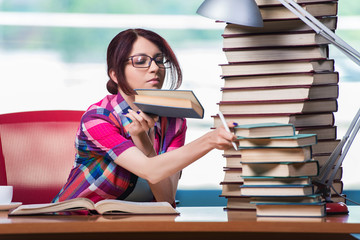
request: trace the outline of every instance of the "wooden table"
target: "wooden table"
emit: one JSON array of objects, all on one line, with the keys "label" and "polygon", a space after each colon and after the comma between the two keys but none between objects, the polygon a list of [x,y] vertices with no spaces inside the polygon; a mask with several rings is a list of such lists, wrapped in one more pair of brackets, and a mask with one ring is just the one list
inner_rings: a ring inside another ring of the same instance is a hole
[{"label": "wooden table", "polygon": [[226,211],[221,207],[179,207],[180,216],[159,215],[155,216],[46,216],[7,217],[7,212],[0,212],[0,239],[52,239],[99,239],[103,240],[116,239],[179,239],[183,240],[196,239],[267,239],[325,239],[329,240],[334,239],[355,239],[350,233],[360,233],[360,207],[349,206],[349,215],[330,216],[323,218],[256,218],[254,211]]}]

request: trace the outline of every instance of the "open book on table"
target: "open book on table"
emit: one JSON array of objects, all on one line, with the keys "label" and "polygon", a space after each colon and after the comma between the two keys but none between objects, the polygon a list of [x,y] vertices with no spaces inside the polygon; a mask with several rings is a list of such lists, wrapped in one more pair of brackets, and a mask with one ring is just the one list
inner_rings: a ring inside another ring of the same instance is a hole
[{"label": "open book on table", "polygon": [[110,199],[102,200],[96,203],[92,202],[90,199],[84,198],[76,198],[61,202],[41,204],[36,204],[22,205],[9,212],[9,216],[20,215],[29,215],[48,214],[60,212],[68,212],[82,210],[86,210],[90,211],[94,213],[103,214],[179,214],[179,212],[175,209],[167,202],[133,202],[121,200],[116,200]]}]

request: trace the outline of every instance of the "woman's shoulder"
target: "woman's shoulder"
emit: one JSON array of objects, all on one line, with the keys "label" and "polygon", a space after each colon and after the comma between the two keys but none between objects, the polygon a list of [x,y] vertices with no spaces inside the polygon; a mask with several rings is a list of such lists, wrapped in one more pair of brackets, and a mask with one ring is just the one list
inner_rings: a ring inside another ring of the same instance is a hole
[{"label": "woman's shoulder", "polygon": [[104,97],[104,98],[97,102],[89,106],[87,110],[85,112],[83,116],[82,120],[85,121],[96,119],[110,119],[115,117],[116,119],[116,111],[112,104],[114,100],[116,97],[116,95],[108,95]]}]

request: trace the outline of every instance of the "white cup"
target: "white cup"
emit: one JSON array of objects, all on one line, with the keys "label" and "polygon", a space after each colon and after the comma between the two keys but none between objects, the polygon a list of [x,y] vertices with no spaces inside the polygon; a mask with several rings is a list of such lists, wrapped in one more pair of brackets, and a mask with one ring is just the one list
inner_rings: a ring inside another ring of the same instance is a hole
[{"label": "white cup", "polygon": [[3,204],[10,204],[12,200],[13,194],[13,186],[0,186],[0,205]]}]

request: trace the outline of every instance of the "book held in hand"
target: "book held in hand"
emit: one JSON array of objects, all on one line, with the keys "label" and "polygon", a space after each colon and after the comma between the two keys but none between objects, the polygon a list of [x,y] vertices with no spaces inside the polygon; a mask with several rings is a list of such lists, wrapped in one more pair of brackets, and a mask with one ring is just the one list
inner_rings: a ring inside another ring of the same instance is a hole
[{"label": "book held in hand", "polygon": [[166,117],[193,118],[203,118],[204,114],[204,110],[201,104],[198,100],[193,91],[189,90],[172,90],[150,89],[135,89],[136,92],[134,104],[145,113]]},{"label": "book held in hand", "polygon": [[32,215],[51,214],[59,212],[70,212],[80,210],[86,210],[100,214],[168,214],[179,214],[179,212],[175,209],[167,202],[133,202],[121,200],[116,200],[110,199],[102,200],[96,203],[93,202],[89,199],[85,198],[75,198],[61,202],[42,204],[36,204],[22,205],[16,208],[9,213],[10,216],[21,215]]}]

